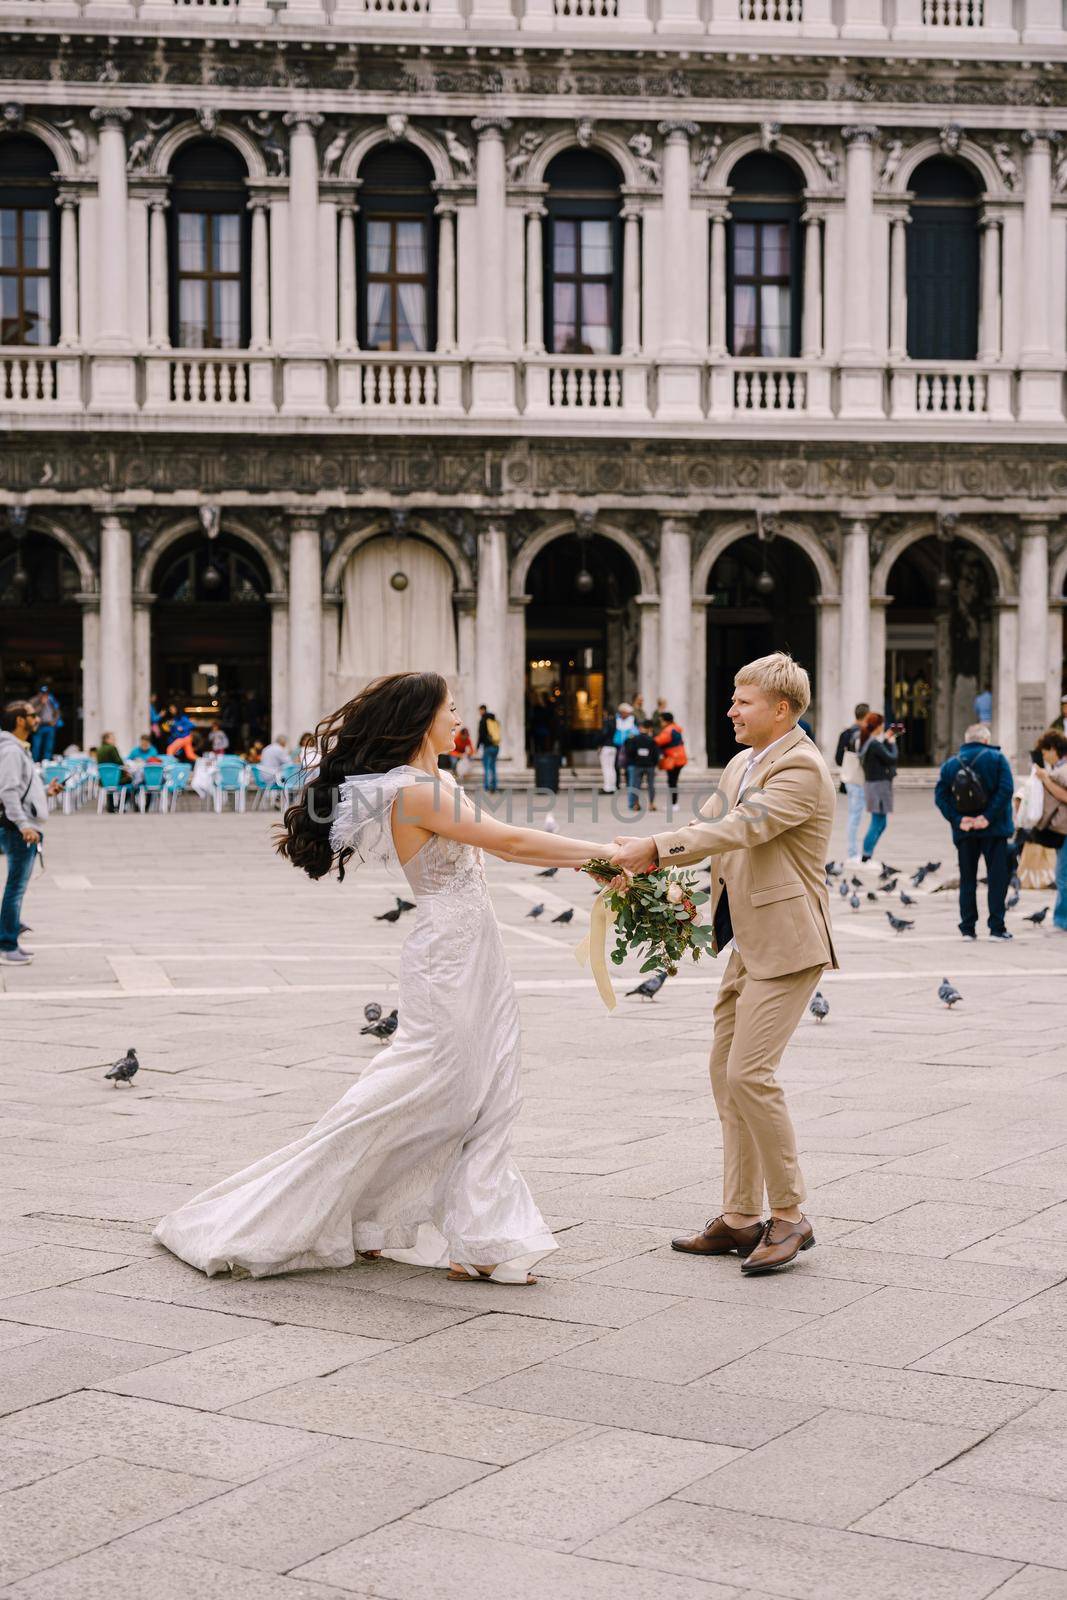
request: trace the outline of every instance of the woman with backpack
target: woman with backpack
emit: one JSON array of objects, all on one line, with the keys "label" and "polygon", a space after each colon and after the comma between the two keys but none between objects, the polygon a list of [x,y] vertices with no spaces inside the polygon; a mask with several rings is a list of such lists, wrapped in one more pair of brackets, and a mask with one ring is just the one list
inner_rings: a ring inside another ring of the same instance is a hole
[{"label": "woman with backpack", "polygon": [[483,760],[483,786],[486,793],[497,793],[497,762],[502,734],[500,724],[495,714],[482,704],[479,708],[478,746]]},{"label": "woman with backpack", "polygon": [[893,810],[893,784],[897,770],[898,754],[893,731],[885,729],[884,717],[876,711],[869,711],[861,722],[858,754],[863,773],[865,807],[870,816],[870,821],[862,846],[862,862],[869,861],[888,824],[888,819]]},{"label": "woman with backpack", "polygon": [[662,752],[659,762],[659,768],[665,772],[669,793],[669,813],[672,814],[678,799],[678,784],[681,771],[688,762],[683,731],[670,710],[663,708],[659,713],[661,720],[659,731],[654,734],[655,742]]}]

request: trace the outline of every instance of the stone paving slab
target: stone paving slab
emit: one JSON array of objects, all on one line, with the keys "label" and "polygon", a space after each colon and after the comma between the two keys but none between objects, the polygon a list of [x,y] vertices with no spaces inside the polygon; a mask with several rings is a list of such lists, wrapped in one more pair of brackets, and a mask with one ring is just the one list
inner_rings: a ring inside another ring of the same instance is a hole
[{"label": "stone paving slab", "polygon": [[[669,1250],[670,1235],[696,1231],[717,1209],[723,1158],[707,1080],[710,1011],[721,967],[686,968],[650,1003],[624,997],[609,1018],[572,957],[573,933],[527,922],[531,896],[576,907],[575,931],[585,926],[593,893],[569,873],[540,883],[530,869],[490,861],[488,873],[523,1015],[525,1100],[515,1151],[560,1244],[532,1288],[447,1284],[441,1275],[387,1261],[258,1281],[204,1278],[156,1246],[150,1231],[163,1210],[303,1133],[378,1053],[358,1032],[366,999],[390,1003],[405,928],[373,922],[397,888],[377,867],[332,890],[284,869],[269,851],[267,817],[50,818],[50,869],[30,887],[37,960],[27,971],[0,970],[0,1523],[3,1594],[63,1600],[575,1600],[1066,1600],[1067,1078],[1063,1054],[1067,939],[1012,918],[1013,944],[960,943],[953,894],[918,892],[913,932],[896,940],[878,907],[834,917],[843,970],[824,978],[829,1020],[804,1018],[779,1070],[797,1122],[818,1248],[785,1275],[745,1281],[735,1259],[699,1260]],[[891,825],[891,857],[905,866],[951,854],[928,795],[903,791]],[[113,1090],[99,1074],[133,1039],[143,1062],[133,1090]],[[951,1014],[935,998],[946,973],[965,995]],[[157,898],[168,904],[165,927],[144,916]],[[1052,898],[1025,893],[1021,913]]]}]

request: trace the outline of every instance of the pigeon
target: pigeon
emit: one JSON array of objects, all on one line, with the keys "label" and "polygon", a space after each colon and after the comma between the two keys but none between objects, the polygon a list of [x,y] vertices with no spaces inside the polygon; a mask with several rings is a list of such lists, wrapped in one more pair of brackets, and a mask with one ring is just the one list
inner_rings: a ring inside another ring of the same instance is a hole
[{"label": "pigeon", "polygon": [[928,873],[928,869],[921,865],[912,876],[910,881],[913,887],[920,887]]},{"label": "pigeon", "polygon": [[556,875],[558,871],[558,867],[553,866],[539,871],[536,875],[540,877],[550,878]]},{"label": "pigeon", "polygon": [[378,1003],[373,1001],[367,1003],[364,1007],[364,1014],[365,1020],[369,1023],[377,1022],[382,1017],[382,1006]]},{"label": "pigeon", "polygon": [[527,918],[538,918],[544,913],[545,907],[544,903],[538,903],[529,910],[526,914]]},{"label": "pigeon", "polygon": [[914,922],[896,917],[892,912],[886,911],[886,915],[892,929],[898,934],[911,928],[915,925]]},{"label": "pigeon", "polygon": [[866,898],[867,902],[873,903],[877,903],[877,894],[872,891],[867,891]]},{"label": "pigeon", "polygon": [[858,895],[854,890],[849,899],[849,904],[853,911],[859,910],[861,903]]},{"label": "pigeon", "polygon": [[901,904],[905,907],[910,907],[917,903],[916,902],[913,897],[909,895],[902,889],[900,892],[900,898]]},{"label": "pigeon", "polygon": [[1027,916],[1023,920],[1037,926],[1041,925],[1047,916],[1049,907],[1047,905],[1038,911]]},{"label": "pigeon", "polygon": [[842,898],[849,898],[849,886],[846,882],[842,882],[839,887],[839,893]]},{"label": "pigeon", "polygon": [[938,998],[951,1009],[957,1003],[962,1002],[962,996],[946,976],[938,988]]},{"label": "pigeon", "polygon": [[1021,898],[1019,890],[1015,890],[1005,904],[1005,912],[1014,910],[1019,903]]},{"label": "pigeon", "polygon": [[402,913],[416,909],[415,905],[416,904],[397,896],[396,904],[397,910]]},{"label": "pigeon", "polygon": [[396,1031],[398,1024],[398,1012],[395,1007],[389,1015],[369,1023],[360,1030],[362,1035],[370,1035],[383,1043],[387,1042]]},{"label": "pigeon", "polygon": [[660,989],[666,981],[667,975],[665,971],[657,971],[631,991],[627,991],[628,996],[638,995],[649,1000],[653,1000]]},{"label": "pigeon", "polygon": [[840,876],[843,871],[843,867],[832,860],[824,864],[827,877],[833,877]]},{"label": "pigeon", "polygon": [[887,881],[879,886],[879,892],[890,894],[895,893],[898,879],[894,876],[891,880]]},{"label": "pigeon", "polygon": [[816,991],[809,1005],[809,1010],[819,1024],[829,1015],[829,1004],[820,991]]},{"label": "pigeon", "polygon": [[393,923],[397,922],[402,914],[398,906],[380,914],[376,915],[375,920],[384,920]]},{"label": "pigeon", "polygon": [[555,923],[561,923],[565,924],[570,922],[573,918],[575,908],[571,907],[562,912],[551,920]]},{"label": "pigeon", "polygon": [[940,860],[935,862],[929,862],[925,863],[924,870],[926,874],[931,875],[937,872],[940,868],[942,864]]},{"label": "pigeon", "polygon": [[132,1079],[139,1069],[139,1062],[134,1047],[129,1047],[124,1058],[110,1066],[104,1075],[105,1079],[111,1079],[115,1088],[120,1083],[132,1084]]},{"label": "pigeon", "polygon": [[898,874],[902,870],[883,862],[880,874],[880,879],[884,881]]},{"label": "pigeon", "polygon": [[850,881],[853,888],[858,889],[862,887],[862,880],[855,876],[853,876]]}]

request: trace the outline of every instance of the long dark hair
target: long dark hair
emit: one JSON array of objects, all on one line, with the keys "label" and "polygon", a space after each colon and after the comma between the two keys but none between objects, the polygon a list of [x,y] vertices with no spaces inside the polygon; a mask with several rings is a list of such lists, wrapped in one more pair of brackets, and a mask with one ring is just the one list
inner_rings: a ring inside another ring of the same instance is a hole
[{"label": "long dark hair", "polygon": [[339,788],[346,777],[387,771],[413,761],[448,693],[447,682],[438,672],[406,672],[380,677],[316,726],[316,737],[321,754],[318,769],[295,803],[288,807],[276,836],[276,851],[315,880],[327,875],[336,863],[340,878],[353,851],[346,847],[335,853],[329,839]]}]

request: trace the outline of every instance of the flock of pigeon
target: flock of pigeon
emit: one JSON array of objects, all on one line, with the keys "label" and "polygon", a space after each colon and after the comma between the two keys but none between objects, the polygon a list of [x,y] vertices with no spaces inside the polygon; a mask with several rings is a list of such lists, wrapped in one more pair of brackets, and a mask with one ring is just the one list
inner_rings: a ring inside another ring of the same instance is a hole
[{"label": "flock of pigeon", "polygon": [[[859,911],[864,903],[859,896],[863,890],[866,903],[879,904],[879,895],[893,895],[898,893],[902,908],[909,909],[918,903],[899,883],[902,870],[886,863],[882,865],[877,890],[866,889],[861,879],[854,875],[846,879],[844,865],[831,860],[825,864],[827,886],[832,889],[836,885],[839,896],[848,903],[853,912]],[[937,861],[921,864],[909,879],[912,888],[920,888],[926,878],[938,873],[942,863]],[[897,916],[885,906],[885,915],[894,934],[903,933],[915,926],[915,920]],[[1009,896],[1004,906],[1007,913],[1018,907],[1021,896],[1020,882],[1017,873],[1011,879]],[[1048,905],[1024,917],[1024,921],[1040,927],[1048,913]],[[958,886],[958,880],[936,886],[931,892],[936,893]]]}]

